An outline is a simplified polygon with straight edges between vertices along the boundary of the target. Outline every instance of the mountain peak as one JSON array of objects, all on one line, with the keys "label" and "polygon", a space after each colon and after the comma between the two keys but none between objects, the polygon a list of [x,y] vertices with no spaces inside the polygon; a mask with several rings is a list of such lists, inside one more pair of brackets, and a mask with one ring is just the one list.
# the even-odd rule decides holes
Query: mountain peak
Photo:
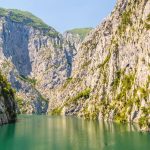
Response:
[{"label": "mountain peak", "polygon": [[86,37],[89,32],[93,29],[92,27],[89,27],[85,28],[75,28],[67,31],[65,31],[74,35],[79,35],[82,40]]}]

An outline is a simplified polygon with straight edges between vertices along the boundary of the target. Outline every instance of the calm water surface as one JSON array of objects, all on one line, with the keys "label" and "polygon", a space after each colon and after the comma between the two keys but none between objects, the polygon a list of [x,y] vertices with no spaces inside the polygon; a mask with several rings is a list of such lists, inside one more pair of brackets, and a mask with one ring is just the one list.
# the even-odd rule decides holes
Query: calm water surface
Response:
[{"label": "calm water surface", "polygon": [[30,116],[22,115],[18,117],[19,121],[15,124],[6,125],[0,127],[0,150],[150,150],[150,133],[142,133],[138,132],[135,126],[112,124],[95,121],[87,121],[71,117],[67,118],[68,117],[59,117],[37,116]]}]

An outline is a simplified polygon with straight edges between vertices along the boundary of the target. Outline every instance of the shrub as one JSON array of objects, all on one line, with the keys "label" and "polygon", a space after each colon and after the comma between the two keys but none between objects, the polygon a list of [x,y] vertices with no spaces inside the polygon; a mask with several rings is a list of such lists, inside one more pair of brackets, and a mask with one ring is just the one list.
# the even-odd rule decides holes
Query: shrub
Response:
[{"label": "shrub", "polygon": [[63,86],[63,88],[66,88],[69,83],[72,82],[73,78],[69,77],[66,81]]},{"label": "shrub", "polygon": [[145,24],[145,28],[148,30],[150,30],[150,24],[146,23]]},{"label": "shrub", "polygon": [[62,110],[62,108],[60,107],[58,107],[56,108],[51,111],[51,115],[60,115]]},{"label": "shrub", "polygon": [[34,87],[36,84],[37,80],[34,78],[30,78],[23,75],[20,75],[19,77],[20,79],[33,85]]},{"label": "shrub", "polygon": [[83,69],[88,67],[91,63],[91,60],[84,62],[84,64],[82,66]]},{"label": "shrub", "polygon": [[142,116],[144,117],[139,118],[139,121],[138,121],[140,128],[144,127],[149,126],[149,124],[148,117]]},{"label": "shrub", "polygon": [[119,32],[120,35],[124,34],[128,25],[132,25],[131,16],[130,18],[131,14],[131,10],[127,11],[126,11],[122,14],[121,23],[119,27],[118,26]]},{"label": "shrub", "polygon": [[150,13],[147,17],[147,19],[145,24],[145,28],[148,30],[150,30],[150,24],[148,23],[147,22],[150,22]]},{"label": "shrub", "polygon": [[76,103],[78,100],[82,98],[87,99],[89,98],[91,90],[92,89],[88,88],[80,92],[74,97],[68,100],[65,104],[66,105],[68,105],[72,103]]},{"label": "shrub", "polygon": [[8,96],[10,96],[14,97],[14,91],[11,87],[11,85],[7,80],[1,73],[0,71],[0,85],[2,89],[1,93],[2,92],[1,94],[7,99]]}]

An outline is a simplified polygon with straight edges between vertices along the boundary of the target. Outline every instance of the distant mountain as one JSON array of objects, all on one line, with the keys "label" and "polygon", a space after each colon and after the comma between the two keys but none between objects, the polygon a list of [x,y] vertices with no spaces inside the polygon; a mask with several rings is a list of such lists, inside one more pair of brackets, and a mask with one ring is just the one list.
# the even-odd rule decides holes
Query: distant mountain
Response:
[{"label": "distant mountain", "polygon": [[72,33],[74,35],[79,35],[81,39],[81,40],[85,40],[84,39],[89,33],[93,28],[77,28],[70,30],[69,30],[65,32]]}]

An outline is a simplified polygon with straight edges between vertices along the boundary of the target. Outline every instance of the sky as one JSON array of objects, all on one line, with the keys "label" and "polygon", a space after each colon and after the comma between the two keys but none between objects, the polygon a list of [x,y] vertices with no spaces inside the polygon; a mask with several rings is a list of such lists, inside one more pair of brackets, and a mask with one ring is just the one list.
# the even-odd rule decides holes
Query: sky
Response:
[{"label": "sky", "polygon": [[31,12],[32,13],[43,20],[44,22],[53,27],[59,32],[63,32],[70,29],[77,28],[92,27],[96,27],[106,16],[110,14],[114,7],[116,2],[116,0],[0,0],[0,7],[5,8],[9,8],[13,9],[13,8]]}]

